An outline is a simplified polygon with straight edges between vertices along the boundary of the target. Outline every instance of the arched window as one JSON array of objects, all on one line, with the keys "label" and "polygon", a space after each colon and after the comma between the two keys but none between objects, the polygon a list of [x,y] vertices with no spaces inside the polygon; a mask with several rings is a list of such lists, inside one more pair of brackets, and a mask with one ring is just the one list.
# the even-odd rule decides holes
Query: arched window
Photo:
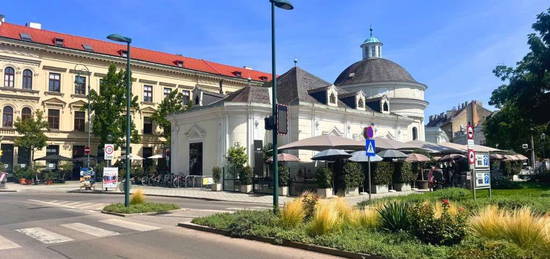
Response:
[{"label": "arched window", "polygon": [[23,72],[22,88],[24,89],[28,89],[28,90],[32,89],[32,81],[33,73],[31,70],[27,69],[26,68]]},{"label": "arched window", "polygon": [[385,112],[389,112],[389,106],[387,102],[384,102],[383,105],[383,111]]},{"label": "arched window", "polygon": [[413,127],[412,130],[412,136],[413,140],[417,140],[418,138],[418,134],[417,130],[418,131],[416,127]]},{"label": "arched window", "polygon": [[336,102],[336,97],[334,93],[331,93],[330,95],[329,102],[333,104],[337,103]]},{"label": "arched window", "polygon": [[14,87],[15,70],[11,67],[6,67],[4,70],[4,87]]},{"label": "arched window", "polygon": [[362,99],[359,99],[358,103],[358,107],[360,108],[364,108],[364,103]]},{"label": "arched window", "polygon": [[2,118],[3,122],[2,126],[5,127],[12,127],[13,125],[13,108],[9,106],[5,106],[3,109],[3,116]]},{"label": "arched window", "polygon": [[21,119],[23,120],[30,119],[32,116],[32,112],[30,108],[26,107],[24,107],[21,112]]}]

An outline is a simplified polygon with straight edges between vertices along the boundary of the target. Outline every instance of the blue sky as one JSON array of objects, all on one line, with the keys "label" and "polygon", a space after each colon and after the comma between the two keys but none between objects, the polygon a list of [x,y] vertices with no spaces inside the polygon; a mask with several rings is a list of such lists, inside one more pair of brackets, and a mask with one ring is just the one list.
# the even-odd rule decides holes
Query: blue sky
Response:
[{"label": "blue sky", "polygon": [[[340,72],[349,65],[361,58],[360,43],[368,37],[370,24],[374,29],[374,33],[384,44],[383,56],[405,67],[415,79],[428,85],[426,100],[430,102],[425,116],[441,112],[467,100],[477,99],[487,104],[491,91],[502,83],[491,73],[495,66],[500,64],[513,65],[527,53],[526,37],[537,14],[550,7],[546,0],[418,1],[351,0],[341,1],[317,0],[292,0],[296,10],[289,11],[277,10],[277,70],[279,75],[292,67],[294,58],[299,60],[299,66],[332,83]],[[158,0],[154,1],[136,0],[59,0],[41,1],[18,0],[2,6],[0,13],[5,15],[8,22],[22,24],[29,21],[40,22],[45,29],[101,39],[111,33],[120,33],[132,37],[137,46],[240,66],[250,66],[258,70],[271,71],[270,46],[270,13],[268,0],[203,1],[199,0]]]}]

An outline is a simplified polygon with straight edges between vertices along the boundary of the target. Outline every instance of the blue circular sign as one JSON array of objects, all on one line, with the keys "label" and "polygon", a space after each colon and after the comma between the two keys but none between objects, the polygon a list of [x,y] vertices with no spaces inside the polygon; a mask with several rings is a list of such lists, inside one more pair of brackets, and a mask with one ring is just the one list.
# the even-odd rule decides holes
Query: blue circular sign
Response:
[{"label": "blue circular sign", "polygon": [[364,128],[363,135],[365,139],[372,139],[374,135],[374,130],[372,126],[369,126]]}]

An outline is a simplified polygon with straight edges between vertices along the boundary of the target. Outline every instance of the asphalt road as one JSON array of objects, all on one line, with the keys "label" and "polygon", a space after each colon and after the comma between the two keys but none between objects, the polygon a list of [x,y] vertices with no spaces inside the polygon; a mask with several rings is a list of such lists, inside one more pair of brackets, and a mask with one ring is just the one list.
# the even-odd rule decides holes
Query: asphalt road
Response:
[{"label": "asphalt road", "polygon": [[177,222],[190,220],[194,217],[220,212],[242,209],[258,209],[267,208],[264,204],[243,203],[176,198],[149,198],[153,201],[178,203],[183,209],[170,214],[154,216],[139,216],[124,218],[100,213],[99,209],[106,204],[122,201],[122,195],[62,193],[22,193],[0,193],[0,258],[174,258],[334,258],[322,254],[252,241],[233,238],[176,227]]}]

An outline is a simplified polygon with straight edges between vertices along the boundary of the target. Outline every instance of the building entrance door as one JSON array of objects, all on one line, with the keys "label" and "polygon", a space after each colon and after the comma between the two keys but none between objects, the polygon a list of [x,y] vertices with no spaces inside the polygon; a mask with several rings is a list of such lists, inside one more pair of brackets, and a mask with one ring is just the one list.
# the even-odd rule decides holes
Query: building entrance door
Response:
[{"label": "building entrance door", "polygon": [[190,175],[203,175],[203,145],[202,141],[197,143],[190,143],[189,148],[189,171]]},{"label": "building entrance door", "polygon": [[[71,178],[72,180],[76,180],[80,179],[80,168],[85,166],[85,162],[83,161],[75,161],[73,165],[73,169],[71,174]],[[72,155],[73,159],[80,158],[85,156],[84,150],[85,146],[83,145],[74,145]]]},{"label": "building entrance door", "polygon": [[12,173],[13,171],[14,148],[14,144],[1,144],[1,148],[2,152],[1,159],[0,161],[6,166],[8,166],[4,169],[5,168],[0,168],[0,170],[4,171],[4,170],[9,173]]}]

